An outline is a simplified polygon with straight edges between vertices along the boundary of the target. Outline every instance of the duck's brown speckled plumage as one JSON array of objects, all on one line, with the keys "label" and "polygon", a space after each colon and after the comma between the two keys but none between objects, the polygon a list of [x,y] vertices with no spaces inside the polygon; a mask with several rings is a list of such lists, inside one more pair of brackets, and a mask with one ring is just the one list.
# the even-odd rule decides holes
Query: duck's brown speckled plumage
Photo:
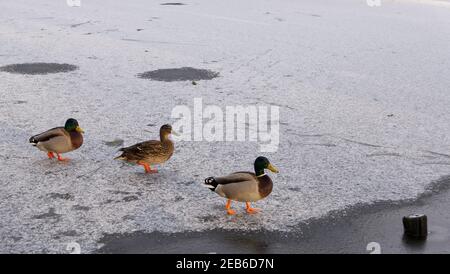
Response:
[{"label": "duck's brown speckled plumage", "polygon": [[127,147],[120,149],[123,153],[115,159],[123,160],[127,162],[139,164],[144,163],[151,164],[160,164],[165,162],[170,159],[173,154],[175,149],[173,141],[168,138],[171,133],[171,127],[168,125],[163,125],[160,130],[160,140],[152,140],[143,142]]},{"label": "duck's brown speckled plumage", "polygon": [[170,139],[160,141],[154,140],[139,143],[129,147],[122,148],[123,153],[117,158],[129,162],[136,163],[141,162],[145,162],[149,164],[158,164],[166,162],[173,154],[174,150],[174,144]]}]

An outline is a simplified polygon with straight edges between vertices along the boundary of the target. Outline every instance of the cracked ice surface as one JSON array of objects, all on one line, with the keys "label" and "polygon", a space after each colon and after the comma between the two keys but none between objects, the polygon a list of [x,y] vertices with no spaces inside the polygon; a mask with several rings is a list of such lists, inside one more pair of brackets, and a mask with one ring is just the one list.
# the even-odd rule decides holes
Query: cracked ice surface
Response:
[{"label": "cracked ice surface", "polygon": [[[184,1],[182,6],[160,5],[160,1],[83,1],[80,8],[69,8],[64,1],[43,0],[33,4],[24,0],[3,0],[0,12],[0,66],[34,62],[65,63],[79,66],[78,70],[66,73],[42,75],[23,75],[0,72],[0,238],[0,252],[66,252],[66,243],[73,241],[80,243],[83,253],[98,249],[97,241],[103,233],[120,233],[140,230],[169,232],[218,228],[252,230],[261,229],[289,231],[300,222],[357,204],[377,201],[411,199],[422,193],[431,182],[450,173],[449,97],[450,37],[448,8],[405,1],[398,3],[384,2],[381,8],[370,8],[362,1],[280,1],[276,0],[256,1]],[[144,175],[142,169],[113,161],[117,148],[109,144],[124,140],[125,145],[157,137],[159,125],[169,122],[171,109],[179,104],[192,106],[194,97],[202,97],[204,105],[271,104],[280,106],[280,145],[277,152],[264,154],[280,169],[280,173],[272,176],[276,186],[270,197],[255,204],[264,211],[256,216],[245,215],[241,204],[233,204],[239,215],[228,218],[223,211],[224,200],[201,186],[204,177],[240,170],[252,170],[252,163],[259,154],[257,144],[246,142],[178,142],[174,157],[156,175]],[[63,124],[68,117],[76,117],[86,131],[85,143],[79,150],[66,155],[73,160],[67,164],[55,163],[27,143],[29,137],[45,129]],[[162,82],[136,78],[139,73],[159,69],[183,67],[206,69],[220,73],[220,77],[193,85],[189,82]]]}]

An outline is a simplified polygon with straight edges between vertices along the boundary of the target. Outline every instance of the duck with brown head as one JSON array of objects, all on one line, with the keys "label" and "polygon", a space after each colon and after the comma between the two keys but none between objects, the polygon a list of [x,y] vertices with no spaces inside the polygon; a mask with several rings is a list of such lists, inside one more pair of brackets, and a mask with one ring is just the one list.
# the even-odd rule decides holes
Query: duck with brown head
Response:
[{"label": "duck with brown head", "polygon": [[151,169],[151,165],[160,164],[165,162],[170,159],[174,152],[174,144],[170,137],[171,134],[177,135],[172,129],[171,125],[165,124],[160,129],[160,140],[152,140],[143,142],[127,147],[121,148],[122,154],[114,159],[125,161],[131,163],[140,165],[144,167],[146,173],[155,173],[157,172],[156,168]]}]

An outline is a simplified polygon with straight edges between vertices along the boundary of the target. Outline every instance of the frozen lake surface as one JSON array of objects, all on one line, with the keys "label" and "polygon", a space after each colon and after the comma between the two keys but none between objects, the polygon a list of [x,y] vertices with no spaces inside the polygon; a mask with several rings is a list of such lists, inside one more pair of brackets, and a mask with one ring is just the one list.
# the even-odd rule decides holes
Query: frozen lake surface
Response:
[{"label": "frozen lake surface", "polygon": [[[103,246],[98,242],[104,234],[144,232],[198,232],[214,229],[289,232],[300,223],[360,204],[368,205],[382,201],[390,202],[413,199],[423,194],[433,181],[450,174],[450,76],[450,8],[445,2],[421,1],[382,1],[382,6],[370,8],[363,0],[317,0],[181,1],[186,5],[161,5],[164,1],[81,0],[81,7],[69,7],[65,1],[43,0],[36,3],[24,0],[3,0],[0,9],[0,66],[28,63],[52,63],[74,65],[76,70],[52,74],[18,74],[0,70],[0,252],[37,252],[66,253],[67,242],[79,242],[83,252],[91,252]],[[254,159],[259,155],[258,144],[251,142],[177,142],[175,156],[156,174],[146,175],[141,168],[125,165],[113,159],[122,140],[127,145],[157,137],[160,125],[173,122],[169,114],[176,105],[192,106],[194,98],[202,98],[205,105],[213,104],[221,107],[239,105],[276,105],[280,107],[280,144],[277,153],[264,153],[281,172],[271,176],[275,183],[273,194],[255,205],[263,209],[259,215],[245,215],[242,205],[234,204],[239,214],[230,217],[225,215],[224,200],[201,186],[205,177],[241,170],[251,170]],[[84,146],[66,156],[72,159],[67,165],[48,160],[44,154],[28,144],[28,137],[51,127],[62,125],[68,117],[75,117],[86,131]],[[149,71],[188,67],[218,72],[219,77],[198,81],[196,86],[190,81],[154,81],[136,76]]]}]

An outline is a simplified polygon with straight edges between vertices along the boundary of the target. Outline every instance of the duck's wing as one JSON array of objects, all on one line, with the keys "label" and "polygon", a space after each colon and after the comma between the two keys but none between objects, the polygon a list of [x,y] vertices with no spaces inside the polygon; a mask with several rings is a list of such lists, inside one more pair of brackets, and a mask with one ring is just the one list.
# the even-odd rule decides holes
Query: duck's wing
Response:
[{"label": "duck's wing", "polygon": [[139,160],[144,159],[150,156],[155,156],[159,155],[165,151],[165,147],[164,147],[162,142],[161,141],[153,140],[149,140],[151,141],[147,141],[136,144],[129,147],[126,147],[119,150],[124,152],[123,153],[120,157],[123,157],[129,160]]},{"label": "duck's wing", "polygon": [[44,151],[49,151],[59,153],[63,153],[68,152],[73,150],[73,146],[70,135],[62,126],[58,128],[54,128],[49,130],[45,132],[31,137],[29,141],[35,146]]},{"label": "duck's wing", "polygon": [[44,142],[48,142],[52,140],[53,139],[60,137],[68,137],[64,128],[62,127],[56,127],[42,133],[32,136],[28,141],[34,145],[38,144],[39,142],[43,143]]},{"label": "duck's wing", "polygon": [[256,176],[254,173],[248,172],[236,172],[229,175],[220,177],[214,177],[214,178],[218,185],[224,185],[228,184],[237,183],[248,181],[256,181]]},{"label": "duck's wing", "polygon": [[217,188],[215,188],[215,192],[221,196],[230,199],[238,201],[256,201],[261,198],[259,194],[258,187],[258,182],[257,178],[255,174],[250,172],[237,172],[227,176],[219,177],[214,177],[218,184]]}]

